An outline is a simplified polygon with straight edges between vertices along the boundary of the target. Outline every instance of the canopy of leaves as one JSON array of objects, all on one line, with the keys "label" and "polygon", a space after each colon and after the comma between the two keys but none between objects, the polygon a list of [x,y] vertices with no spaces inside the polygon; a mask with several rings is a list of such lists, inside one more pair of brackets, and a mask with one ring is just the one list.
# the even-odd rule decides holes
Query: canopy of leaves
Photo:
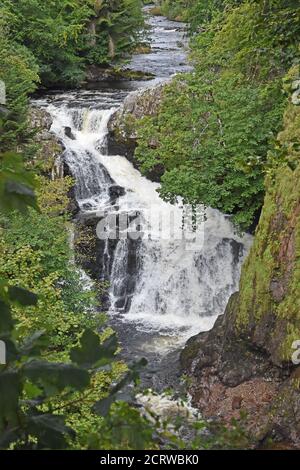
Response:
[{"label": "canopy of leaves", "polygon": [[[236,7],[235,2],[224,1],[212,18],[211,22],[199,24],[203,29],[200,34],[194,33],[191,40],[192,48],[192,59],[196,69],[193,73],[179,77],[168,87],[158,116],[144,119],[140,124],[138,146],[136,155],[145,173],[158,166],[165,169],[162,179],[161,195],[172,202],[179,195],[188,203],[202,203],[233,215],[236,223],[243,229],[250,229],[256,221],[262,204],[264,192],[264,172],[268,151],[281,125],[286,98],[282,92],[282,78],[298,55],[300,7],[292,2],[243,1]],[[199,0],[193,2],[193,7],[204,8],[207,3]]]}]

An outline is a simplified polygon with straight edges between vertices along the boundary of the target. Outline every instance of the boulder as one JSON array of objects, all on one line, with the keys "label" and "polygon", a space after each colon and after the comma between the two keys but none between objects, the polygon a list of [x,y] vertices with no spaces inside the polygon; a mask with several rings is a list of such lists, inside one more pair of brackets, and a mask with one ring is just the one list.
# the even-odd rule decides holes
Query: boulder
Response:
[{"label": "boulder", "polygon": [[[139,169],[139,163],[134,156],[138,135],[138,120],[148,116],[154,116],[158,113],[163,97],[165,87],[170,81],[170,80],[150,86],[145,89],[130,93],[125,100],[121,108],[113,114],[108,124],[109,133],[108,138],[108,154],[113,155],[123,155],[132,162],[135,168]],[[154,182],[159,182],[161,177],[164,173],[164,169],[161,165],[157,165],[151,172],[147,173],[147,177]],[[158,143],[154,139],[148,144],[154,148],[158,147]]]}]

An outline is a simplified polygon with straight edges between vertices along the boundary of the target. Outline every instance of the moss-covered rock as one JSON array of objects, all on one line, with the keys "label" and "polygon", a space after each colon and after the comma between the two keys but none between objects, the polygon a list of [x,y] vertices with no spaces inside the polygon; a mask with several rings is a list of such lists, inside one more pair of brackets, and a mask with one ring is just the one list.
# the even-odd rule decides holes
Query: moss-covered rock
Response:
[{"label": "moss-covered rock", "polygon": [[[120,154],[124,155],[139,169],[139,163],[134,157],[138,136],[138,121],[143,118],[149,116],[154,116],[158,113],[163,97],[165,86],[170,81],[164,82],[129,94],[125,100],[122,107],[113,115],[108,124],[109,134],[108,142],[109,154]],[[159,181],[163,172],[161,168],[156,168],[147,174],[148,178],[154,181]],[[149,144],[155,146],[155,141]]]},{"label": "moss-covered rock", "polygon": [[[234,404],[238,402],[239,408],[247,412],[249,417],[244,424],[252,432],[255,445],[264,445],[269,438],[290,442],[295,446],[300,446],[300,395],[299,388],[300,372],[293,360],[293,342],[300,339],[300,113],[300,107],[295,100],[295,95],[298,91],[299,67],[294,67],[288,75],[285,86],[286,90],[291,92],[291,98],[284,117],[284,125],[270,154],[265,183],[266,193],[262,212],[251,251],[243,267],[239,292],[230,299],[224,316],[220,317],[212,330],[190,339],[181,355],[181,361],[184,369],[195,378],[191,390],[195,402],[206,416],[214,415],[226,421],[237,417]],[[232,398],[232,407],[225,405]]]},{"label": "moss-covered rock", "polygon": [[74,183],[71,172],[64,161],[62,156],[64,148],[62,144],[56,136],[50,131],[53,121],[51,116],[45,109],[32,107],[29,113],[29,120],[30,126],[34,133],[33,141],[35,149],[33,161],[30,162],[39,172],[44,178],[52,180],[52,188],[47,192],[47,185],[41,188],[41,194],[49,206],[49,211],[62,211],[74,216],[78,213],[79,207],[75,198]]},{"label": "moss-covered rock", "polygon": [[279,135],[275,150],[270,157],[272,165],[266,178],[266,194],[262,213],[251,252],[243,268],[240,286],[240,293],[236,319],[237,327],[251,338],[251,342],[257,346],[262,348],[269,354],[274,364],[283,365],[287,362],[291,361],[293,340],[300,339],[300,298],[299,294],[300,276],[300,107],[294,106],[291,101],[285,114],[284,121],[284,129]]}]

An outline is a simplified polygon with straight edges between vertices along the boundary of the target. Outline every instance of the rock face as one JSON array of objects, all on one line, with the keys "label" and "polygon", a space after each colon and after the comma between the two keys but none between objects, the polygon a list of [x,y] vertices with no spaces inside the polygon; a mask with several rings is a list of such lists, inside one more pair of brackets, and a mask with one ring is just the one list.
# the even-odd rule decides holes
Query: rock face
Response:
[{"label": "rock face", "polygon": [[[114,269],[115,258],[118,256],[118,244],[121,243],[118,239],[109,239],[105,240],[101,239],[97,236],[97,225],[102,219],[93,215],[89,217],[83,216],[78,218],[76,225],[75,243],[76,253],[76,260],[91,277],[98,282],[111,283],[114,285],[113,295],[115,299],[114,307],[119,311],[124,313],[128,311],[130,307],[133,295],[135,291],[139,269],[139,254],[140,239],[136,240],[130,239],[124,241],[127,245],[126,254],[123,258],[123,268],[122,273],[118,273],[118,270]],[[111,305],[109,296],[106,289],[101,293],[100,298],[104,311],[108,310]],[[111,197],[114,198],[118,195],[122,194],[124,190],[118,186],[113,186]]]},{"label": "rock face", "polygon": [[[124,155],[138,168],[138,163],[134,158],[134,152],[137,144],[138,130],[137,121],[147,116],[153,116],[157,114],[162,101],[165,87],[169,80],[129,94],[125,100],[122,106],[111,118],[108,124],[109,133],[108,140],[108,153],[112,155],[116,155],[120,154]],[[146,174],[152,181],[159,181],[162,173],[162,169],[157,169],[151,174]]]},{"label": "rock face", "polygon": [[[278,136],[279,148],[276,154],[270,156],[273,165],[266,178],[266,194],[262,213],[251,252],[244,265],[240,283],[240,291],[230,299],[224,316],[220,317],[212,330],[190,339],[181,355],[181,361],[184,369],[195,378],[191,390],[195,404],[199,406],[204,416],[216,416],[228,423],[232,417],[237,417],[242,409],[249,414],[244,424],[257,445],[262,445],[268,437],[300,447],[300,369],[295,358],[295,341],[300,339],[300,191],[300,151],[295,142],[300,142],[300,108],[291,101],[284,117],[284,129]],[[300,74],[297,67],[292,73]]]},{"label": "rock face", "polygon": [[[30,127],[35,131],[34,140],[39,147],[35,157],[42,173],[53,180],[63,178],[66,176],[72,176],[69,169],[63,160],[62,155],[64,149],[62,144],[55,135],[50,132],[52,124],[52,117],[46,110],[38,108],[32,107],[29,113],[29,119]],[[67,211],[74,216],[78,213],[79,209],[74,193],[74,187],[70,189],[68,196],[70,201]]]},{"label": "rock face", "polygon": [[125,80],[123,81],[139,80],[150,80],[154,78],[154,75],[150,73],[146,73],[141,71],[137,71],[126,68],[116,69],[108,67],[103,67],[92,65],[87,68],[86,75],[86,80],[91,83],[93,83],[118,80],[116,81]]}]

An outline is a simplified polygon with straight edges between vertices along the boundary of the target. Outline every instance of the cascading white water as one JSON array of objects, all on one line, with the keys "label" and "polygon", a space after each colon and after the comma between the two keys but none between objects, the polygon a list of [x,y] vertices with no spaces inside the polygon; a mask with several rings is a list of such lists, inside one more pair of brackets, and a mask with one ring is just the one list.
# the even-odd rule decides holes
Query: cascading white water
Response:
[{"label": "cascading white water", "polygon": [[[130,215],[131,225],[145,235],[139,240],[123,239],[111,243],[109,239],[97,244],[97,250],[101,252],[97,259],[100,265],[97,271],[98,278],[110,281],[110,310],[113,327],[117,329],[124,348],[130,357],[146,352],[147,356],[159,352],[161,361],[161,352],[168,351],[193,334],[211,328],[217,315],[222,314],[231,293],[237,290],[242,261],[251,243],[251,237],[247,235],[241,237],[235,233],[229,218],[215,210],[206,209],[206,218],[198,225],[196,233],[190,231],[186,224],[182,228],[182,220],[186,210],[179,205],[175,207],[161,200],[158,193],[159,185],[144,178],[124,156],[110,156],[106,145],[107,125],[111,115],[120,105],[129,91],[145,87],[145,82],[103,83],[98,90],[83,90],[61,93],[44,97],[36,102],[37,106],[46,107],[53,117],[52,131],[60,138],[65,148],[63,157],[76,180],[75,194],[82,214],[94,217],[96,213],[107,213],[115,216],[126,214]],[[185,26],[160,17],[150,17],[148,21],[151,28],[151,53],[134,56],[130,65],[133,69],[154,73],[157,81],[164,80],[174,73],[191,70],[187,64]],[[173,359],[166,355],[168,371]],[[168,236],[172,225],[174,236]],[[197,234],[197,241],[197,245],[192,241]],[[163,378],[168,375],[164,367]],[[160,225],[155,223],[160,216]]]},{"label": "cascading white water", "polygon": [[[124,156],[106,156],[105,145],[108,120],[115,109],[91,109],[83,106],[75,108],[60,104],[50,104],[48,108],[54,119],[52,129],[62,140],[66,149],[64,157],[76,180],[76,196],[82,211],[96,212],[105,210],[117,214],[140,214],[139,222],[145,235],[135,247],[138,263],[135,285],[128,294],[128,265],[130,253],[128,240],[119,240],[113,253],[113,260],[110,278],[111,313],[115,312],[120,298],[130,296],[129,311],[123,314],[122,321],[133,322],[138,329],[145,331],[156,331],[162,334],[179,337],[183,340],[195,333],[211,328],[217,316],[223,312],[229,297],[238,287],[241,264],[251,242],[251,237],[246,235],[242,237],[236,234],[229,219],[216,210],[209,209],[205,211],[206,217],[198,227],[198,231],[202,234],[200,246],[188,246],[184,236],[187,229],[182,227],[183,208],[179,205],[175,207],[161,200],[157,191],[159,185],[144,178]],[[115,185],[125,188],[125,194],[118,198],[117,207],[111,205],[109,189]],[[167,237],[170,227],[171,217],[175,217],[175,237]],[[153,214],[160,217],[163,228],[154,223]],[[66,136],[65,128],[71,128],[72,135]]]},{"label": "cascading white water", "polygon": [[[69,108],[66,106],[59,107],[51,106],[47,109],[52,115],[54,119],[52,130],[62,141],[66,149],[64,155],[64,159],[69,166],[76,179],[76,198],[80,206],[83,210],[88,209],[96,210],[98,206],[107,195],[108,189],[112,181],[104,167],[100,165],[97,156],[97,145],[103,143],[107,133],[107,123],[114,109],[104,110],[92,110],[85,108]],[[65,129],[68,128],[71,130],[71,138],[66,136]]]}]

